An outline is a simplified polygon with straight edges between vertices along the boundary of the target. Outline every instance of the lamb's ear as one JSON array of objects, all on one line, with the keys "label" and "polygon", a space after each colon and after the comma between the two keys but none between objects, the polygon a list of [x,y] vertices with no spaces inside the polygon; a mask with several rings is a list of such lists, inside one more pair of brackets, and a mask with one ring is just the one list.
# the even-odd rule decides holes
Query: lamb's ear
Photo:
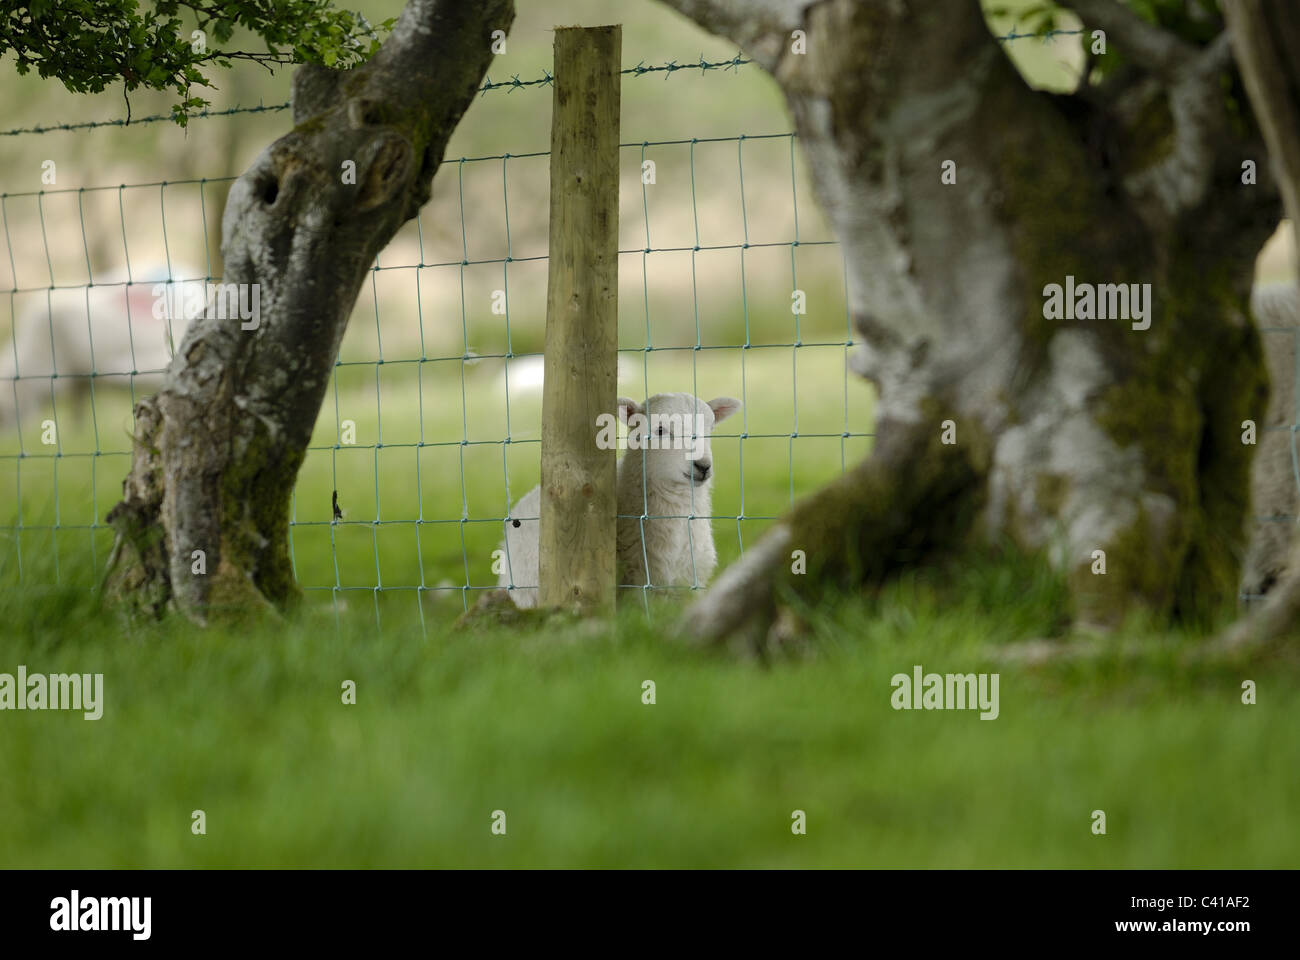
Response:
[{"label": "lamb's ear", "polygon": [[741,406],[740,401],[730,397],[719,397],[708,402],[708,406],[712,409],[715,419],[715,423],[724,420],[736,412]]},{"label": "lamb's ear", "polygon": [[641,405],[634,400],[626,397],[619,397],[617,400],[617,410],[619,419],[626,424],[629,417],[642,412]]}]

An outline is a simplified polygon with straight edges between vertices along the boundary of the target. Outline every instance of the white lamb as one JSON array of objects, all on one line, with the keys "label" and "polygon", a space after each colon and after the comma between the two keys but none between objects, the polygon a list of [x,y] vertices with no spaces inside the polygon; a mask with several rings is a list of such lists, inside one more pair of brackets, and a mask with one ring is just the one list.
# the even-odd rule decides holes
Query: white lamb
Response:
[{"label": "white lamb", "polygon": [[[705,403],[689,393],[668,393],[651,396],[644,407],[629,398],[618,398],[618,418],[628,424],[628,452],[617,465],[617,581],[620,587],[665,587],[700,586],[708,582],[718,564],[710,522],[713,467],[710,438],[714,426],[740,408],[739,401],[725,396]],[[504,524],[506,563],[498,581],[519,608],[536,607],[538,598],[540,487],[533,488],[515,504]]]}]

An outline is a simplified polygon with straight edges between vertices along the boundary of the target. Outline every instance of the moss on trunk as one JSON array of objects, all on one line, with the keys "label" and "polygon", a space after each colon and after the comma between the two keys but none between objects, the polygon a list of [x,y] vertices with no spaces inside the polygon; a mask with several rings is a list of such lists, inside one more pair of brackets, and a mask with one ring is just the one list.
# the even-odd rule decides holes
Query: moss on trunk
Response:
[{"label": "moss on trunk", "polygon": [[976,422],[963,418],[956,421],[956,444],[943,443],[943,421],[952,418],[935,403],[928,405],[928,415],[918,424],[883,424],[878,428],[876,452],[870,458],[794,508],[787,522],[791,532],[789,548],[806,554],[806,573],[794,573],[792,561],[785,563],[777,578],[782,588],[814,603],[827,592],[880,582],[899,570],[967,545],[984,501],[985,479],[991,451],[990,440]]}]

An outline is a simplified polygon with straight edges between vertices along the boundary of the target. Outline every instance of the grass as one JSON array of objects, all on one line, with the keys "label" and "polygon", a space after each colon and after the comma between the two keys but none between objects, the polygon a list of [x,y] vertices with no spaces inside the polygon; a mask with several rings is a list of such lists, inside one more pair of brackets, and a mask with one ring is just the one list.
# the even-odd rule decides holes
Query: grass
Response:
[{"label": "grass", "polygon": [[[105,716],[92,723],[71,712],[0,713],[0,867],[108,866],[1199,867],[1298,867],[1300,666],[1293,662],[1182,667],[1171,653],[1194,639],[1130,624],[1116,642],[1141,638],[1150,654],[1037,669],[992,663],[990,645],[1062,634],[1068,594],[1037,561],[981,555],[909,575],[883,590],[812,612],[808,656],[773,662],[689,648],[671,634],[673,603],[624,611],[615,626],[453,633],[449,626],[479,585],[488,586],[508,464],[514,497],[536,480],[536,443],[499,443],[507,434],[499,373],[484,363],[400,365],[426,382],[385,382],[389,367],[342,368],[336,402],[329,400],[295,497],[298,521],[328,520],[330,492],[339,488],[348,524],[294,527],[299,579],[307,585],[356,587],[356,592],[313,591],[293,619],[254,630],[197,630],[180,620],[131,626],[95,608],[91,586],[108,551],[107,530],[39,529],[101,518],[115,499],[124,457],[10,459],[16,483],[0,492],[24,517],[0,554],[0,671],[103,673]],[[772,514],[861,456],[869,440],[807,437],[846,424],[841,349],[649,354],[652,388],[745,395],[748,439],[715,440],[719,516]],[[928,672],[1000,672],[1000,717],[984,722],[973,712],[892,710],[890,678],[918,664]],[[125,405],[105,393],[96,420],[66,429],[64,452],[126,450]],[[523,390],[511,396],[509,433],[517,442],[536,437],[539,399]],[[767,521],[715,521],[724,563],[766,526]],[[870,395],[850,381],[848,427],[869,431]],[[339,419],[357,421],[358,449],[332,448]],[[377,569],[385,586],[424,582],[447,590],[373,592]],[[800,438],[758,439],[754,434],[791,432],[797,399]],[[1242,680],[1258,683],[1258,705],[1240,703]],[[792,811],[806,811],[808,835],[791,834]],[[1091,834],[1093,810],[1107,813],[1107,836]],[[193,810],[206,812],[207,835],[189,832]],[[506,811],[507,835],[489,832],[494,810]],[[356,682],[357,705],[341,703],[343,681]],[[642,704],[643,681],[656,683],[656,704]],[[434,404],[461,386],[466,402]],[[421,438],[449,447],[400,447]],[[643,389],[630,370],[623,389]]]},{"label": "grass", "polygon": [[[1,670],[104,673],[104,718],[92,722],[70,713],[6,712],[0,747],[0,865],[7,867],[838,867],[1296,867],[1300,861],[1297,831],[1300,673],[1296,663],[1180,668],[1169,652],[1188,638],[1150,636],[1148,657],[1031,669],[990,663],[987,646],[1059,631],[1064,590],[1033,561],[980,557],[912,577],[813,614],[815,633],[805,656],[771,663],[689,648],[673,638],[663,608],[651,619],[627,610],[613,627],[423,634],[414,614],[388,616],[379,632],[365,609],[333,616],[311,607],[289,623],[250,631],[196,630],[179,621],[128,629],[95,611],[87,592],[66,586],[0,594],[0,615],[10,627]],[[916,664],[931,672],[1000,672],[1000,717],[984,722],[973,712],[892,710],[890,678]],[[1258,706],[1239,702],[1243,678],[1259,683]],[[1107,835],[1091,834],[1092,810],[1106,811]],[[795,809],[807,813],[807,836],[790,833]],[[356,706],[340,702],[343,681],[356,681]],[[195,809],[207,814],[206,836],[189,831]],[[506,836],[489,831],[496,810],[506,812]],[[654,705],[641,703],[645,680],[656,684]]]}]

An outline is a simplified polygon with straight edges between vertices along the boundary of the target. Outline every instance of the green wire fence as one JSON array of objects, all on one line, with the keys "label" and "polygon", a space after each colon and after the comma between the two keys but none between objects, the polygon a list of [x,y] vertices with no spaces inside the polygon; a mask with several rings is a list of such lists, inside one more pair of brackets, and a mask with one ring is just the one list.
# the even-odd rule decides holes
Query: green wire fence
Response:
[{"label": "green wire fence", "polygon": [[[547,163],[547,151],[447,159],[435,183],[435,194],[454,188],[458,230],[430,237],[424,212],[415,222],[415,257],[385,254],[373,265],[367,298],[374,313],[372,356],[352,358],[346,342],[337,362],[332,390],[295,490],[289,539],[295,574],[307,594],[329,594],[337,610],[345,596],[371,594],[376,618],[391,597],[415,594],[421,614],[442,595],[464,610],[479,591],[497,587],[492,555],[512,502],[535,481],[539,448],[537,400],[533,400],[522,430],[510,383],[516,369],[535,376],[545,298],[516,304],[511,275],[546,261],[545,250],[519,251],[511,222],[513,173],[522,163]],[[837,446],[836,471],[850,462],[849,442],[868,440],[869,409],[854,412],[844,358],[852,343],[836,243],[801,233],[794,135],[782,134],[637,141],[620,145],[639,173],[648,160],[671,166],[678,151],[691,212],[669,229],[653,225],[659,183],[641,182],[635,246],[621,245],[622,274],[640,282],[639,296],[623,296],[621,357],[637,358],[643,394],[680,390],[709,395],[736,392],[743,404],[739,428],[714,435],[715,460],[733,463],[734,510],[713,516],[733,531],[730,549],[719,537],[724,561],[797,495],[829,478],[826,471],[798,474],[800,444],[826,440]],[[221,279],[214,275],[210,228],[233,176],[0,193],[10,284],[8,349],[15,369],[0,371],[0,417],[7,399],[13,417],[1,427],[0,464],[14,509],[0,536],[17,582],[95,583],[108,557],[112,535],[103,518],[116,501],[130,458],[129,406],[158,387],[166,361],[146,338],[159,290]],[[791,235],[778,239],[753,235],[745,177],[746,154],[764,148],[770,165],[774,146],[785,159]],[[835,429],[800,427],[798,402],[800,351],[833,350],[842,387]],[[711,237],[701,229],[700,192],[720,187],[699,182],[698,154],[731,151],[740,230],[733,237]],[[715,275],[719,254],[736,257],[740,323],[727,343],[710,337],[710,317],[701,315],[701,259]],[[754,356],[788,355],[790,422],[777,428],[750,418]],[[747,276],[756,257],[770,275],[773,251],[787,258],[789,275],[779,307],[787,318],[778,337],[752,323],[754,284]],[[689,316],[674,321],[688,336],[665,336],[656,313],[654,260],[671,255],[689,272]],[[498,250],[474,250],[473,235],[484,226],[465,187],[471,172],[498,165],[504,238]],[[500,269],[499,348],[477,351],[470,307],[471,270]],[[746,449],[771,440],[782,444],[782,504],[746,488]],[[806,333],[809,317],[790,313],[789,291],[798,290],[800,260],[821,248],[832,255],[819,265],[823,288],[833,278],[834,298],[813,296],[813,337]],[[164,253],[161,262],[141,265],[128,213],[153,193]],[[504,419],[497,433],[477,428],[470,410],[485,389],[474,368],[499,362]],[[93,263],[91,238],[107,232],[86,209],[106,196],[114,201],[120,246],[115,275]],[[197,202],[203,255],[197,264],[176,253],[167,229],[182,198]],[[52,244],[47,222],[72,220],[79,238],[78,276],[70,280],[67,250]],[[629,67],[625,76],[738,68],[748,62],[737,56],[728,61]],[[414,276],[402,313],[391,317],[381,306],[383,281],[396,275]],[[34,310],[48,363],[33,368],[23,346],[24,325]],[[715,388],[700,371],[702,355],[724,356],[735,374]],[[458,293],[458,318],[425,307],[429,286]],[[481,453],[490,450],[499,465],[489,510],[478,495],[485,477]],[[426,332],[459,321],[458,349],[438,349]],[[107,322],[129,346],[115,364],[104,361]],[[396,403],[385,380],[404,367],[415,371]],[[549,85],[548,73],[536,81],[485,82],[483,90]],[[83,327],[87,357],[75,356],[62,337]],[[430,404],[459,407],[459,430],[445,416],[427,417]],[[15,252],[32,254],[32,228],[40,233],[39,253],[24,270]],[[527,315],[532,349],[518,347],[520,311]],[[356,443],[346,437],[368,406],[373,410]],[[384,345],[413,320],[419,336]],[[87,129],[95,124],[70,124],[8,133]],[[168,343],[181,340],[170,313],[165,315]],[[54,217],[48,210],[59,202],[76,208]],[[400,530],[407,550],[392,542]],[[413,562],[391,562],[404,551]]]},{"label": "green wire fence", "polygon": [[[336,611],[367,596],[377,622],[389,604],[415,602],[423,625],[428,611],[467,609],[480,591],[496,589],[502,527],[514,502],[537,481],[541,398],[535,390],[544,318],[546,151],[448,158],[435,179],[433,201],[375,262],[336,364],[332,387],[295,488],[289,536],[295,575],[308,596],[329,597]],[[713,434],[716,483],[713,522],[721,565],[733,559],[798,496],[826,482],[870,449],[871,395],[845,364],[853,340],[839,246],[801,210],[799,164],[793,133],[624,142],[623,230],[620,246],[620,393],[634,396],[684,390],[704,398],[733,392],[742,402],[740,416]],[[154,310],[162,293],[213,277],[212,232],[232,176],[0,194],[8,267],[9,334],[1,341],[0,402],[0,582],[97,584],[113,539],[103,517],[117,501],[131,453],[130,405],[158,387],[166,360],[158,345],[179,343],[176,318]],[[155,191],[162,258],[143,256],[129,226]],[[749,61],[737,58],[627,68],[624,77],[738,69]],[[482,91],[538,89],[553,79],[545,72],[538,80],[485,81]],[[7,130],[1,137],[119,125],[110,121]],[[48,340],[48,368],[30,363],[29,329]],[[178,204],[190,209],[183,244],[167,226]],[[490,214],[486,181],[499,178],[500,220]],[[114,205],[121,252],[91,255],[107,248]],[[83,358],[66,338],[84,327],[88,350]],[[281,104],[211,112],[211,116],[284,109]],[[79,234],[76,258],[62,239]],[[66,278],[74,258],[83,276]]]}]

